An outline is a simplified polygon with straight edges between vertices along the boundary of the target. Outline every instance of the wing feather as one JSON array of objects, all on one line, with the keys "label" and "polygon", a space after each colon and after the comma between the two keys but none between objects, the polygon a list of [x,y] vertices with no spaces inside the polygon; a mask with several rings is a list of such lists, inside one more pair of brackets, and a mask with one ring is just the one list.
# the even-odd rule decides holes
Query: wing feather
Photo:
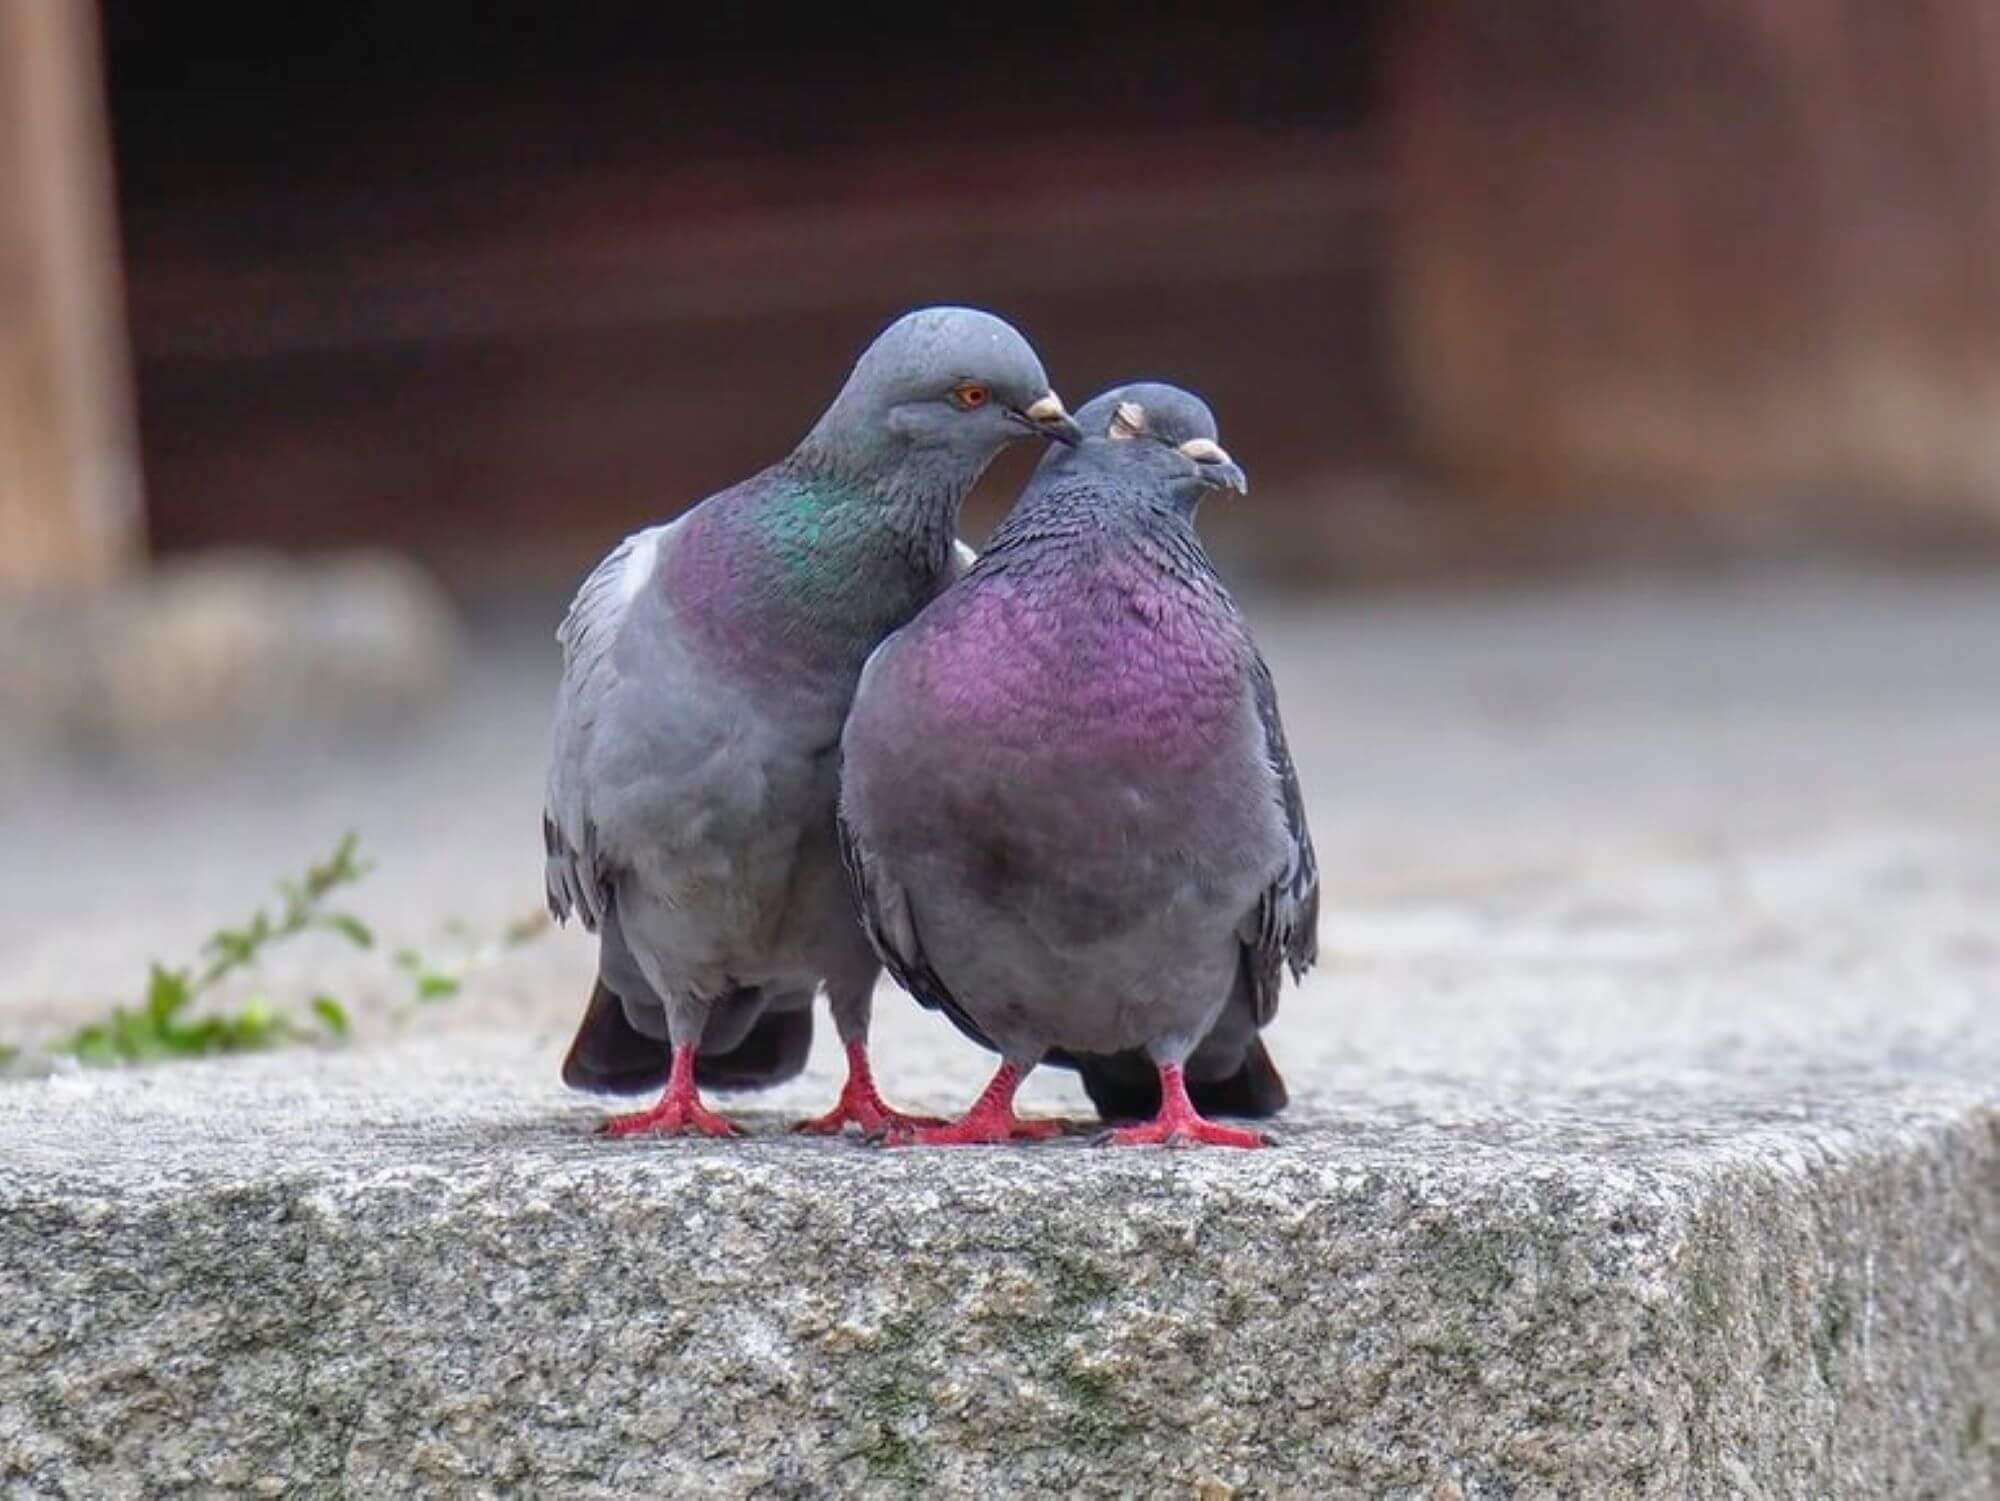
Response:
[{"label": "wing feather", "polygon": [[609,903],[609,874],[603,862],[583,770],[598,720],[616,682],[615,646],[634,599],[654,574],[663,545],[675,528],[672,523],[640,531],[625,539],[585,579],[556,633],[563,657],[543,820],[546,890],[549,909],[559,922],[576,914],[587,929],[596,932]]},{"label": "wing feather", "polygon": [[838,821],[840,848],[862,926],[874,951],[895,982],[927,1009],[942,1011],[964,1035],[985,1048],[998,1051],[938,975],[923,947],[905,891],[875,861],[842,810]]},{"label": "wing feather", "polygon": [[1283,972],[1288,969],[1296,982],[1316,963],[1319,898],[1319,875],[1299,780],[1285,737],[1274,684],[1267,665],[1259,655],[1252,676],[1254,702],[1263,733],[1265,753],[1276,781],[1288,848],[1287,862],[1263,893],[1239,932],[1246,952],[1256,1024],[1261,1028],[1275,1017]]}]

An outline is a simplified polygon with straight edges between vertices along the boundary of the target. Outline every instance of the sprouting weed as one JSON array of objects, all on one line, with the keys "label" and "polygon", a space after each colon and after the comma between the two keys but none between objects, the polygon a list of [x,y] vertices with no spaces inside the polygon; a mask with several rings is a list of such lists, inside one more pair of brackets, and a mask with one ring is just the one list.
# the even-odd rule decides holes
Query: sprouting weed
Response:
[{"label": "sprouting weed", "polygon": [[[353,1027],[346,1007],[323,991],[309,996],[303,1015],[279,1008],[258,993],[233,1010],[202,1010],[195,1004],[222,982],[256,965],[269,948],[308,932],[330,933],[361,949],[374,948],[375,934],[359,917],[331,905],[332,896],[363,879],[374,867],[359,857],[356,836],[345,835],[326,859],[309,867],[299,879],[278,882],[278,907],[257,909],[241,925],[219,928],[207,938],[193,962],[176,968],[153,963],[140,1005],[115,1007],[106,1019],[81,1027],[51,1049],[95,1066],[248,1051],[295,1043],[337,1044],[348,1039]],[[507,923],[496,940],[481,942],[467,925],[456,921],[445,928],[462,951],[454,963],[436,962],[412,947],[396,950],[390,960],[412,985],[413,1000],[391,1013],[396,1022],[406,1022],[415,1009],[456,996],[468,975],[545,933],[550,925],[546,912],[539,911]],[[19,1052],[0,1044],[0,1065]]]},{"label": "sprouting weed", "polygon": [[55,1052],[71,1054],[84,1063],[102,1065],[256,1050],[286,1042],[339,1041],[351,1027],[345,1009],[329,995],[315,995],[308,1005],[309,1022],[275,1008],[265,996],[253,996],[236,1010],[193,1015],[196,1001],[226,978],[255,964],[270,947],[309,931],[333,932],[359,948],[371,948],[375,940],[369,927],[350,913],[328,908],[330,895],[361,880],[372,868],[358,857],[356,836],[343,836],[327,859],[309,867],[300,879],[279,882],[280,905],[275,916],[261,906],[242,925],[218,929],[203,944],[197,962],[178,968],[152,964],[143,1001],[136,1007],[117,1006],[107,1019],[84,1026],[56,1045]]}]

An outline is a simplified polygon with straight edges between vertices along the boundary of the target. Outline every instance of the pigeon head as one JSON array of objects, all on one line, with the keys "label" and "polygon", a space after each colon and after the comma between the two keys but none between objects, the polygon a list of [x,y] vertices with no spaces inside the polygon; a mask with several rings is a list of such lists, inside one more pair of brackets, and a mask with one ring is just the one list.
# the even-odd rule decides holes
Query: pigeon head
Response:
[{"label": "pigeon head", "polygon": [[1220,489],[1247,494],[1247,475],[1218,443],[1219,429],[1208,405],[1190,392],[1162,382],[1138,382],[1110,389],[1091,399],[1075,416],[1089,447],[1100,461],[1136,464],[1168,485],[1182,509],[1190,514],[1209,490]]},{"label": "pigeon head", "polygon": [[818,456],[858,473],[881,475],[902,469],[962,494],[1002,446],[1028,436],[1075,444],[1081,434],[1051,386],[1040,360],[1024,337],[1001,318],[972,308],[935,307],[907,313],[884,330],[861,356],[840,393],[807,440]]}]

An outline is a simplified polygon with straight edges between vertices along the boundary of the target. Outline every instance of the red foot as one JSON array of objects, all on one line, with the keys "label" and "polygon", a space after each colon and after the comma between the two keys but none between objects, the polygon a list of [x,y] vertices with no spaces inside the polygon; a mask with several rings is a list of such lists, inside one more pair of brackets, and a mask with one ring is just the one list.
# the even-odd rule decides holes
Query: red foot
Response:
[{"label": "red foot", "polygon": [[855,1042],[846,1047],[850,1071],[836,1106],[826,1114],[795,1123],[791,1129],[795,1132],[826,1135],[837,1134],[850,1122],[857,1124],[865,1135],[894,1131],[908,1132],[944,1124],[935,1117],[909,1115],[893,1109],[884,1102],[874,1082],[865,1043]]},{"label": "red foot", "polygon": [[1159,1069],[1162,1089],[1162,1106],[1153,1120],[1145,1124],[1113,1130],[1100,1139],[1106,1144],[1121,1146],[1158,1145],[1208,1145],[1241,1148],[1258,1148],[1271,1145],[1271,1138],[1258,1131],[1216,1124],[1199,1115],[1188,1097],[1181,1067],[1175,1064],[1162,1064]]},{"label": "red foot", "polygon": [[699,1135],[724,1138],[743,1134],[739,1128],[725,1118],[707,1109],[701,1102],[693,1080],[694,1049],[677,1045],[673,1048],[669,1079],[661,1099],[647,1110],[611,1116],[598,1127],[599,1135],[616,1138],[646,1135]]},{"label": "red foot", "polygon": [[1062,1135],[1067,1127],[1061,1120],[1024,1119],[1015,1114],[1012,1101],[1023,1076],[1010,1063],[1003,1063],[979,1099],[959,1120],[948,1124],[889,1132],[884,1141],[891,1146],[992,1144],[1045,1139]]}]

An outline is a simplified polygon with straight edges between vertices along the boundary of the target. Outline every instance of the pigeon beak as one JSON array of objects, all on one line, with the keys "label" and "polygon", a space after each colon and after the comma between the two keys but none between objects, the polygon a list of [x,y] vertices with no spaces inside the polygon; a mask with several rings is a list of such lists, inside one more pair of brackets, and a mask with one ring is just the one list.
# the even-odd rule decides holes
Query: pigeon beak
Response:
[{"label": "pigeon beak", "polygon": [[1010,417],[1038,435],[1071,446],[1078,444],[1083,436],[1082,430],[1067,412],[1060,398],[1052,390],[1022,410],[1009,412]]},{"label": "pigeon beak", "polygon": [[1248,494],[1247,476],[1220,445],[1209,439],[1197,438],[1180,445],[1178,451],[1198,464],[1201,479],[1209,488],[1226,489],[1241,495]]}]

